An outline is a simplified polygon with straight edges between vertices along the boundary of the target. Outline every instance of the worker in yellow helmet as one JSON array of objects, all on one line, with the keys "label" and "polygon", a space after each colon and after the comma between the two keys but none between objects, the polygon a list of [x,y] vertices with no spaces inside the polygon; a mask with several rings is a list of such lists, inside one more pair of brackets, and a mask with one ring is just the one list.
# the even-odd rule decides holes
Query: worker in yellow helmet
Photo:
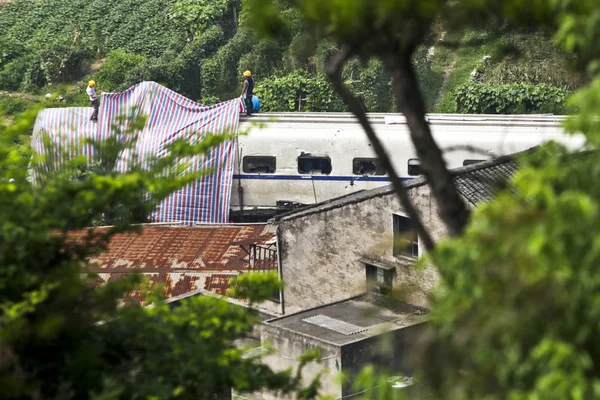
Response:
[{"label": "worker in yellow helmet", "polygon": [[94,109],[94,110],[90,119],[91,121],[96,122],[97,122],[99,106],[99,102],[98,97],[96,91],[96,83],[93,79],[88,82],[88,88],[87,86],[86,92],[89,97],[91,104]]},{"label": "worker in yellow helmet", "polygon": [[244,99],[246,107],[246,112],[247,116],[251,116],[253,109],[252,99],[252,95],[254,88],[254,80],[250,71],[246,70],[243,74],[244,78],[245,78],[243,86],[242,98]]}]

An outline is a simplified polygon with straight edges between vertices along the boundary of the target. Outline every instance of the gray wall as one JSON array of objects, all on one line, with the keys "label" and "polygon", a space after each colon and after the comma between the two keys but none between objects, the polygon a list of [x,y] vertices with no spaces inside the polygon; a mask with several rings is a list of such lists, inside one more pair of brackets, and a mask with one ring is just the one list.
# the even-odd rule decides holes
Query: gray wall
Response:
[{"label": "gray wall", "polygon": [[[422,271],[416,271],[411,260],[393,257],[393,236],[392,213],[403,213],[402,208],[394,195],[389,194],[298,218],[278,221],[281,241],[280,246],[283,280],[285,284],[284,294],[285,314],[344,299],[366,291],[365,265],[357,260],[366,257],[379,259],[394,263],[396,267],[396,275],[394,285],[409,303],[428,307],[427,296],[437,281],[437,273],[432,267]],[[436,239],[446,235],[447,231],[437,214],[437,208],[427,185],[409,189],[410,195],[425,224]],[[419,253],[424,252],[421,247]]]},{"label": "gray wall", "polygon": [[[267,323],[262,323],[262,348],[273,348],[274,354],[263,356],[263,362],[268,365],[275,371],[282,371],[290,368],[295,372],[298,366],[298,358],[308,350],[316,348],[322,348],[323,359],[320,363],[312,362],[306,365],[303,371],[303,382],[306,386],[323,370],[327,371],[321,378],[321,385],[320,395],[331,395],[337,398],[341,397],[341,386],[338,376],[338,368],[341,364],[341,351],[340,347],[323,342],[315,338],[293,332]],[[273,399],[280,399],[285,398],[272,393],[263,393],[252,398]]]},{"label": "gray wall", "polygon": [[355,377],[366,365],[371,364],[378,370],[387,372],[391,374],[398,375],[412,376],[413,370],[410,360],[414,346],[418,337],[422,333],[427,323],[422,323],[412,326],[403,328],[346,345],[342,346],[342,361],[341,366],[344,377],[343,396],[347,396],[352,394],[356,391],[352,388],[352,383],[355,379]]},{"label": "gray wall", "polygon": [[[308,385],[319,373],[325,371],[321,377],[321,388],[319,394],[339,398],[353,394],[352,384],[356,375],[367,365],[371,363],[379,370],[411,376],[413,371],[410,362],[411,352],[418,338],[426,327],[426,323],[422,323],[383,334],[363,339],[340,347],[303,334],[298,333],[267,323],[262,323],[262,348],[271,348],[273,353],[263,357],[263,362],[275,371],[282,371],[290,368],[295,372],[299,364],[298,358],[308,350],[316,348],[322,349],[323,357],[320,363],[309,363],[303,371],[304,385]],[[274,400],[287,398],[274,393],[264,392],[250,395],[244,394],[245,398]]]}]

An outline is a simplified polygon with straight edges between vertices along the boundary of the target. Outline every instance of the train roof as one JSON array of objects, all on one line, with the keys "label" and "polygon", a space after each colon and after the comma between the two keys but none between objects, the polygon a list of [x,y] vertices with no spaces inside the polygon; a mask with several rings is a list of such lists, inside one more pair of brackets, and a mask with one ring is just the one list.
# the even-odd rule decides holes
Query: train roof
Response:
[{"label": "train roof", "polygon": [[[426,118],[430,124],[454,124],[463,125],[467,124],[488,125],[553,125],[558,127],[568,116],[548,114],[525,114],[501,115],[479,114],[427,114]],[[286,112],[284,113],[258,113],[250,117],[244,116],[239,117],[241,123],[255,122],[260,123],[313,123],[358,124],[357,118],[351,113],[305,112]],[[406,119],[402,113],[367,113],[367,118],[372,124],[397,125],[406,125]]]}]

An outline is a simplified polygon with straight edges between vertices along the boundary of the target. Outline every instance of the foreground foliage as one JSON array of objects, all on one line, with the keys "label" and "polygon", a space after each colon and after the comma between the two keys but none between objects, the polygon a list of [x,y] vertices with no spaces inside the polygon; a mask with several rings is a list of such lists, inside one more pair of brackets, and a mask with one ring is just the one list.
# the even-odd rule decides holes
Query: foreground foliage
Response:
[{"label": "foreground foliage", "polygon": [[595,398],[599,396],[600,372],[597,367],[600,362],[600,352],[596,344],[600,282],[596,269],[600,260],[597,248],[600,211],[597,180],[600,176],[598,154],[564,158],[564,150],[547,148],[546,153],[525,161],[515,180],[516,196],[506,192],[491,203],[477,210],[469,227],[462,237],[440,245],[432,257],[440,272],[442,283],[434,297],[433,319],[437,327],[428,346],[428,359],[424,364],[424,380],[443,398],[541,398],[546,399]]},{"label": "foreground foliage", "polygon": [[[348,54],[361,54],[364,58],[377,57],[385,62],[393,77],[394,92],[405,115],[422,165],[440,163],[429,157],[436,147],[425,144],[427,128],[414,84],[414,74],[406,60],[426,38],[426,32],[441,20],[455,29],[475,29],[500,22],[514,28],[546,29],[573,59],[573,65],[591,81],[576,94],[569,106],[579,112],[566,123],[567,130],[584,134],[589,152],[574,154],[555,144],[549,144],[520,160],[521,168],[508,189],[501,192],[495,200],[480,206],[452,232],[454,237],[428,246],[431,250],[421,264],[433,263],[439,271],[440,283],[432,296],[429,330],[421,340],[415,360],[419,393],[399,392],[400,398],[475,399],[592,399],[600,397],[600,348],[597,344],[600,283],[597,267],[600,263],[599,241],[600,233],[600,155],[597,150],[600,140],[600,51],[596,43],[600,32],[600,5],[594,0],[522,1],[518,0],[494,1],[468,0],[452,2],[436,0],[418,2],[349,0],[299,0],[294,3],[308,22],[346,46],[333,66],[338,68]],[[528,107],[534,102],[561,104],[565,92],[556,88],[520,86],[509,76],[495,77],[512,85],[500,89],[480,84],[463,88],[459,100],[468,111],[501,112],[511,108]],[[366,369],[360,377],[364,396],[370,398],[390,398],[392,394],[386,378],[373,369]],[[435,173],[426,177],[440,206],[449,199],[442,191],[436,193]],[[262,9],[267,21],[277,18],[276,1]],[[336,68],[331,75],[339,92],[345,92]],[[278,24],[263,21],[263,29],[277,33]],[[356,103],[347,92],[343,99],[350,105]],[[367,125],[363,124],[371,142],[375,143]],[[360,117],[360,110],[354,107],[352,111]]]},{"label": "foreground foliage", "polygon": [[[181,301],[174,309],[160,300],[160,292],[149,292],[143,288],[141,278],[135,275],[97,288],[95,277],[86,272],[87,260],[102,251],[115,233],[138,228],[130,224],[150,212],[156,203],[198,176],[186,172],[186,163],[178,162],[204,153],[213,145],[228,138],[225,134],[192,146],[182,142],[173,143],[167,155],[151,162],[149,168],[132,167],[127,173],[116,174],[109,166],[135,141],[134,133],[145,121],[132,121],[130,128],[106,142],[94,143],[99,158],[93,173],[80,173],[86,161],[76,157],[64,163],[60,169],[48,173],[47,163],[53,161],[32,156],[29,146],[21,141],[20,134],[30,129],[35,112],[10,124],[0,123],[0,383],[2,398],[17,399],[43,398],[62,399],[180,399],[217,398],[234,388],[240,391],[250,391],[263,388],[288,392],[297,387],[300,378],[287,372],[273,373],[255,357],[244,357],[244,350],[235,346],[234,341],[249,335],[258,318],[252,311],[209,297],[197,297]],[[242,297],[254,302],[264,300],[280,286],[275,277],[244,277]],[[79,242],[74,242],[68,234],[74,230],[93,225],[99,217],[111,216],[112,227],[102,233],[92,231]],[[148,309],[122,300],[133,290],[148,292],[147,300],[154,305]],[[36,174],[43,185],[33,185],[29,178],[30,166]]]}]

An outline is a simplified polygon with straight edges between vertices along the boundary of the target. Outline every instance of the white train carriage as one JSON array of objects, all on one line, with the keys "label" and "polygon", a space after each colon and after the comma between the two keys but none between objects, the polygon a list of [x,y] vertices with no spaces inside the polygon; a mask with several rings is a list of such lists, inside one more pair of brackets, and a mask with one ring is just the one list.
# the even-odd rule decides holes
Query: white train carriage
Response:
[{"label": "white train carriage", "polygon": [[[390,183],[386,172],[380,165],[369,141],[357,120],[349,113],[282,113],[278,114],[262,114],[240,121],[240,132],[248,132],[238,138],[231,204],[232,215],[238,215],[242,208],[246,216],[276,209],[277,202],[311,204],[365,189],[372,189]],[[513,115],[509,116],[477,115],[429,114],[428,119],[435,139],[444,152],[444,156],[449,168],[454,168],[499,156],[525,150],[550,140],[560,142],[571,148],[579,148],[584,142],[583,136],[567,136],[560,125],[565,117],[546,115]],[[419,164],[404,117],[400,114],[369,114],[369,118],[378,136],[384,145],[401,179],[412,179],[420,176]],[[473,151],[465,146],[485,151]]]}]

